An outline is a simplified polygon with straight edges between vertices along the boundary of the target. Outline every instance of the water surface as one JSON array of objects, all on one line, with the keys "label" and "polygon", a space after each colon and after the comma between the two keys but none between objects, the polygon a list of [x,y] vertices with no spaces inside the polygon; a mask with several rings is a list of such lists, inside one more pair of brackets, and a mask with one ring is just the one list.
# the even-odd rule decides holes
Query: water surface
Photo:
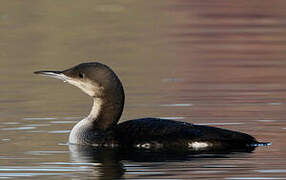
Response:
[{"label": "water surface", "polygon": [[[286,40],[285,1],[281,0],[238,1],[216,0],[195,1],[191,0],[182,0],[170,1],[162,0],[149,2],[145,1],[116,0],[110,1],[48,1],[39,0],[35,1],[2,1],[0,8],[0,68],[0,94],[0,178],[31,179],[70,179],[74,178],[83,179],[209,179],[286,179],[286,120],[285,108],[286,86]],[[123,154],[117,151],[76,149],[69,147],[66,143],[71,127],[79,120],[88,114],[92,101],[84,94],[75,88],[56,80],[36,76],[31,73],[36,70],[49,69],[64,69],[82,62],[97,60],[111,66],[119,76],[124,85],[126,93],[126,105],[121,121],[142,117],[159,117],[200,124],[204,124],[246,132],[254,136],[259,140],[272,142],[271,147],[260,147],[251,153],[215,154],[185,155],[144,153],[138,154]]]}]

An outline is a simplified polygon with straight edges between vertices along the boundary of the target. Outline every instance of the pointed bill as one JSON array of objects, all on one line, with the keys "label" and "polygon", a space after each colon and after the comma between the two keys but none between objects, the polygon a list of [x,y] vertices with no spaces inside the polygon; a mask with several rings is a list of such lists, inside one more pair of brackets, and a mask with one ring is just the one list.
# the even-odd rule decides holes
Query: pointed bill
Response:
[{"label": "pointed bill", "polygon": [[75,77],[70,77],[65,73],[69,70],[65,70],[63,71],[38,71],[34,72],[34,74],[38,74],[44,76],[50,77],[62,80],[65,82],[70,84],[79,88],[84,92],[90,96],[94,98],[95,94],[100,94],[101,88],[95,83],[91,83],[93,82],[89,81]]},{"label": "pointed bill", "polygon": [[70,78],[64,74],[63,75],[62,71],[38,71],[34,72],[34,74],[38,74],[44,76],[50,77],[58,79],[65,81],[71,80],[70,79]]}]

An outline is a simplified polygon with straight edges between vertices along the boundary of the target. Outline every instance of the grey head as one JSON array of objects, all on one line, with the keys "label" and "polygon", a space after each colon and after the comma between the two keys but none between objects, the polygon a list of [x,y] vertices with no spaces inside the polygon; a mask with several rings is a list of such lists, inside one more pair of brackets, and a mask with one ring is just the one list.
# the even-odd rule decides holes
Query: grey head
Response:
[{"label": "grey head", "polygon": [[88,95],[92,97],[101,97],[107,95],[113,95],[113,91],[116,94],[123,89],[122,85],[119,79],[115,73],[107,66],[103,64],[96,62],[91,62],[89,63],[83,63],[62,71],[37,71],[33,73],[38,74],[45,76],[60,79],[79,88]]},{"label": "grey head", "polygon": [[92,111],[90,115],[96,123],[98,127],[105,129],[117,123],[120,117],[123,110],[124,102],[124,92],[123,87],[121,82],[115,73],[107,66],[103,64],[96,62],[90,62],[88,63],[83,63],[62,71],[37,71],[33,73],[37,74],[50,77],[63,80],[63,81],[75,86],[79,88],[84,92],[90,96],[93,97],[94,101],[100,101],[100,107],[94,108],[91,111],[100,110],[100,112],[93,113]]}]

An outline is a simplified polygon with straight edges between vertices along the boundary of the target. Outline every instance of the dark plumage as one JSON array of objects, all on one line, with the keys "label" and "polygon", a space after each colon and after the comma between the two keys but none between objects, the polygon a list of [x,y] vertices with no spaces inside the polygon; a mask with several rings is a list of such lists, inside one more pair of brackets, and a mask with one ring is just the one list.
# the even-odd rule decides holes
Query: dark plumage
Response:
[{"label": "dark plumage", "polygon": [[78,87],[94,99],[94,104],[89,116],[74,126],[70,135],[69,142],[73,144],[100,146],[147,149],[152,149],[159,150],[166,149],[188,151],[209,151],[237,149],[244,149],[246,148],[253,149],[254,145],[260,144],[255,138],[247,134],[210,126],[194,125],[189,123],[155,118],[145,118],[126,121],[122,123],[117,124],[122,113],[124,105],[124,92],[122,84],[116,74],[107,66],[96,62],[91,63],[83,63],[69,69],[62,71],[38,71],[34,73],[61,79],[73,85]]}]

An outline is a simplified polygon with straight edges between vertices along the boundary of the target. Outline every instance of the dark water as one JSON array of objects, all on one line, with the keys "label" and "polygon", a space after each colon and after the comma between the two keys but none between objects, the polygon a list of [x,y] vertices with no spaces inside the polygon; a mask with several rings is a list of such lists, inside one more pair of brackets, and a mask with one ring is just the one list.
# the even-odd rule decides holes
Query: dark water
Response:
[{"label": "dark water", "polygon": [[[184,0],[133,1],[129,0],[99,1],[57,1],[53,0],[13,1],[3,0],[0,4],[0,94],[0,178],[31,179],[208,179],[286,179],[286,115],[285,111],[286,83],[286,0],[256,0],[250,1],[206,0],[202,1]],[[77,89],[56,80],[33,76],[32,71],[43,69],[63,69],[82,62],[96,60],[109,65],[115,70],[123,82],[127,97],[125,109],[121,121],[142,117],[163,117],[200,124],[206,124],[245,132],[254,136],[259,140],[272,142],[271,147],[260,147],[251,153],[179,155],[174,154],[128,153],[106,150],[77,149],[66,144],[70,129],[77,121],[87,115],[90,109],[91,100]]]}]

